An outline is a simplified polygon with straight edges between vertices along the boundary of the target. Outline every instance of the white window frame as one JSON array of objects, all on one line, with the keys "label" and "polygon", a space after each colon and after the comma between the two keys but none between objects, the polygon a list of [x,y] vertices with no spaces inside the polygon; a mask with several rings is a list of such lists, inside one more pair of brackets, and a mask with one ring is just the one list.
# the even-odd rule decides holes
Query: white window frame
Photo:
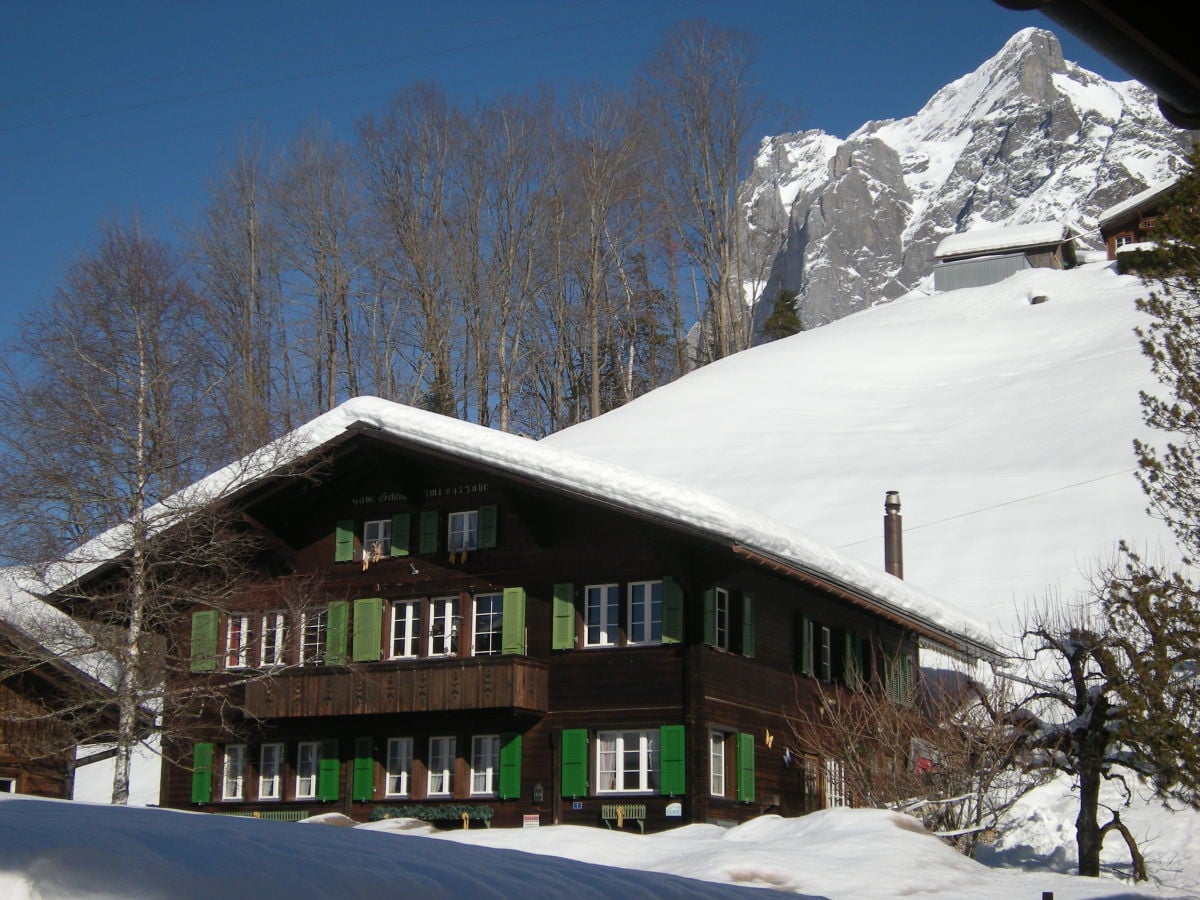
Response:
[{"label": "white window frame", "polygon": [[821,626],[819,631],[820,635],[820,652],[819,675],[822,682],[831,682],[833,674],[832,631],[829,627]]},{"label": "white window frame", "polygon": [[237,612],[228,614],[226,625],[226,643],[225,668],[244,668],[249,667],[251,659],[252,636],[251,627],[252,617],[250,613]]},{"label": "white window frame", "polygon": [[262,620],[260,655],[260,665],[265,668],[282,666],[286,663],[287,620],[286,613],[279,611],[263,613]]},{"label": "white window frame", "polygon": [[[325,608],[321,610],[304,612],[301,617],[300,642],[300,651],[299,660],[301,665],[323,665],[325,661],[328,635],[328,612]],[[317,640],[310,640],[310,631],[316,635]]]},{"label": "white window frame", "polygon": [[318,788],[320,757],[320,741],[303,741],[297,743],[297,749],[295,783],[295,799],[300,800],[316,799]]},{"label": "white window frame", "polygon": [[490,592],[475,595],[473,601],[472,655],[499,655],[502,651],[503,629],[503,592]]},{"label": "white window frame", "polygon": [[710,794],[715,797],[727,797],[727,746],[728,736],[724,731],[712,730],[709,735]]},{"label": "white window frame", "polygon": [[228,744],[223,747],[222,782],[222,791],[221,800],[226,801],[240,801],[245,799],[246,744]]},{"label": "white window frame", "polygon": [[611,647],[617,645],[619,630],[618,620],[620,601],[620,592],[618,583],[587,585],[584,590],[584,647]]},{"label": "white window frame", "polygon": [[[659,780],[658,729],[641,730],[631,729],[627,730],[597,732],[595,772],[595,782],[598,794],[615,793],[653,793],[657,791]],[[631,758],[637,765],[629,765]]]},{"label": "white window frame", "polygon": [[16,788],[17,779],[14,777],[5,776],[0,778],[0,793],[17,793]]},{"label": "white window frame", "polygon": [[478,509],[449,513],[447,524],[447,547],[450,552],[469,551],[477,549],[478,545]]},{"label": "white window frame", "polygon": [[385,797],[406,797],[410,795],[413,769],[413,738],[409,737],[389,738],[387,746],[387,762],[385,784]]},{"label": "white window frame", "polygon": [[660,644],[662,635],[662,581],[658,580],[630,582],[627,591],[627,643],[631,645],[643,645]]},{"label": "white window frame", "polygon": [[824,766],[825,794],[825,808],[845,807],[849,806],[845,772],[841,763],[835,760],[826,760]]},{"label": "white window frame", "polygon": [[730,593],[727,589],[718,587],[714,591],[714,646],[720,649],[727,650],[731,649],[731,616]]},{"label": "white window frame", "polygon": [[470,795],[475,796],[494,795],[497,789],[500,751],[500,737],[497,733],[489,735],[476,735],[472,737],[470,784]]},{"label": "white window frame", "polygon": [[459,598],[455,596],[444,596],[430,599],[429,604],[430,614],[428,652],[429,657],[442,657],[456,655],[461,619],[459,612]]},{"label": "white window frame", "polygon": [[267,743],[260,746],[258,789],[258,800],[282,800],[282,775],[286,746],[281,743]]},{"label": "white window frame", "polygon": [[404,600],[392,602],[390,649],[390,657],[394,659],[402,658],[407,659],[416,658],[419,654],[421,639],[421,600]]},{"label": "white window frame", "polygon": [[427,791],[428,797],[441,797],[454,796],[454,776],[456,761],[456,737],[444,736],[430,736],[427,763],[428,774]]},{"label": "white window frame", "polygon": [[391,536],[392,521],[389,517],[384,519],[368,520],[363,522],[362,543],[362,552],[363,558],[373,561],[391,556]]}]

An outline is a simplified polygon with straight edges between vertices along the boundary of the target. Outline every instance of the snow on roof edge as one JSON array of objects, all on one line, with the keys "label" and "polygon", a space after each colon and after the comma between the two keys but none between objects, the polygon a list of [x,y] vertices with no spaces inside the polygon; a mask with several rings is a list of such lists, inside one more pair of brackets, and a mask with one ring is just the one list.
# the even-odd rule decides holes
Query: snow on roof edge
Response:
[{"label": "snow on roof edge", "polygon": [[[987,630],[919,588],[872,567],[774,519],[737,506],[687,484],[656,477],[525,438],[376,397],[360,396],[346,401],[260,449],[204,477],[149,511],[163,529],[198,503],[224,498],[294,463],[356,427],[366,425],[411,444],[536,477],[542,482],[658,519],[671,521],[778,557],[875,601],[882,607],[913,618],[965,646],[999,655]],[[129,523],[111,529],[78,548],[48,579],[48,590],[60,589],[122,554],[128,545]]]},{"label": "snow on roof edge", "polygon": [[934,251],[935,258],[990,251],[1011,250],[1060,242],[1070,238],[1070,229],[1064,224],[1051,221],[1009,226],[980,229],[952,234],[942,239]]}]

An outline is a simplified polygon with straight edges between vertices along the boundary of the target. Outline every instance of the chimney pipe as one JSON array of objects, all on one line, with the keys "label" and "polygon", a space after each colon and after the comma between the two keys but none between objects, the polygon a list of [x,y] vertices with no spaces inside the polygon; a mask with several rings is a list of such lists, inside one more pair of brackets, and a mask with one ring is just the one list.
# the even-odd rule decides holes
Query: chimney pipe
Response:
[{"label": "chimney pipe", "polygon": [[884,565],[887,572],[899,578],[903,578],[902,518],[900,514],[901,503],[898,491],[887,491],[885,499],[884,535]]}]

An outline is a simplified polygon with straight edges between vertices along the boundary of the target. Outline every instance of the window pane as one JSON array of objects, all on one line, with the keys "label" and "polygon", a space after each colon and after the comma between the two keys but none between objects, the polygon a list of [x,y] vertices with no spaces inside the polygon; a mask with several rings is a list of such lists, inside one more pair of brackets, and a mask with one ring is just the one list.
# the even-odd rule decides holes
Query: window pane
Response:
[{"label": "window pane", "polygon": [[433,795],[447,795],[453,793],[453,773],[455,758],[455,737],[434,737],[430,738],[428,766],[429,771],[428,794]]},{"label": "window pane", "polygon": [[420,605],[418,600],[393,603],[392,630],[392,642],[391,657],[396,658],[417,656],[420,616]]},{"label": "window pane", "polygon": [[495,779],[499,764],[499,735],[485,735],[472,737],[472,773],[471,794],[491,794],[495,792]]},{"label": "window pane", "polygon": [[318,761],[319,757],[319,742],[301,742],[297,748],[296,793],[297,799],[312,799],[316,794]]},{"label": "window pane", "polygon": [[260,800],[272,800],[281,798],[281,776],[283,757],[283,744],[264,744],[260,750],[259,784],[258,796]]},{"label": "window pane", "polygon": [[226,745],[224,755],[223,784],[222,797],[226,800],[243,800],[245,756],[245,745]]},{"label": "window pane", "polygon": [[388,743],[387,776],[385,791],[388,796],[407,796],[410,791],[410,784],[413,760],[413,738],[392,738]]},{"label": "window pane", "polygon": [[612,646],[617,643],[618,585],[590,585],[585,588],[585,646]]},{"label": "window pane", "polygon": [[474,632],[473,651],[475,655],[489,655],[502,653],[503,593],[476,595],[474,605]]},{"label": "window pane", "polygon": [[327,623],[327,610],[322,610],[318,612],[309,612],[304,614],[302,620],[302,630],[301,663],[305,665],[318,665],[323,664],[325,655]]},{"label": "window pane", "polygon": [[429,655],[434,656],[452,655],[458,651],[458,636],[459,622],[457,598],[438,598],[430,601],[431,613]]}]

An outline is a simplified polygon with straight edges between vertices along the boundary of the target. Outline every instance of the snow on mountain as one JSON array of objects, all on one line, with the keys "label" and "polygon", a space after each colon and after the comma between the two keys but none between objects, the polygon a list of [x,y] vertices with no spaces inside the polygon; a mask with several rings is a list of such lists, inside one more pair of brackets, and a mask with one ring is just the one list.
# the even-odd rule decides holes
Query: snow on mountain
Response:
[{"label": "snow on mountain", "polygon": [[747,296],[773,298],[781,289],[799,291],[801,318],[809,328],[904,294],[929,274],[934,246],[949,234],[975,228],[1055,220],[1071,226],[1093,244],[1100,210],[1146,187],[1176,178],[1195,133],[1175,129],[1160,116],[1153,93],[1134,82],[1113,83],[1064,59],[1058,40],[1050,31],[1028,28],[1016,34],[993,59],[938,91],[918,113],[907,118],[868,122],[843,141],[818,130],[766,138],[742,192],[747,228],[740,274]]},{"label": "snow on mountain", "polygon": [[1164,526],[1143,514],[1146,502],[1134,478],[1133,437],[1144,436],[1137,391],[1156,387],[1133,331],[1141,318],[1133,303],[1146,289],[1135,277],[1116,275],[1108,265],[1092,264],[1069,271],[1029,269],[992,286],[928,295],[920,292],[712,364],[608,414],[543,439],[547,443],[689,483],[783,521],[871,564],[882,567],[882,509],[886,490],[899,490],[903,502],[905,578],[992,627],[999,638],[1015,629],[1027,602],[1049,597],[1065,600],[1086,592],[1091,571],[1123,537],[1139,548],[1165,551],[1172,546]]}]

